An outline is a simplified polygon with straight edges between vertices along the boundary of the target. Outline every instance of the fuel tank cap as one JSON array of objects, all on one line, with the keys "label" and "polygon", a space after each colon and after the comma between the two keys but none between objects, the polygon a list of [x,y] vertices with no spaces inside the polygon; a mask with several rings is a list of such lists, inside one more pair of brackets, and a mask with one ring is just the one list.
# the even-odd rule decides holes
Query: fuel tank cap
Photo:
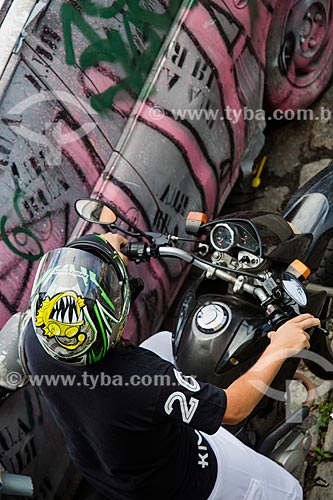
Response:
[{"label": "fuel tank cap", "polygon": [[208,334],[213,334],[219,331],[225,326],[229,319],[229,315],[228,310],[219,304],[215,303],[212,303],[201,306],[199,310],[197,311],[195,320],[197,328],[203,333]]}]

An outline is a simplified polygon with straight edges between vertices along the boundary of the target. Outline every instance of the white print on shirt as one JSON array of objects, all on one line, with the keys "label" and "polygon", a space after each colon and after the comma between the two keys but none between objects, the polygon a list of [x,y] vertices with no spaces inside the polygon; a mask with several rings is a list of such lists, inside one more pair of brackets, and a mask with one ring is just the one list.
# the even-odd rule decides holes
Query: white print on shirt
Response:
[{"label": "white print on shirt", "polygon": [[[198,399],[191,397],[188,404],[186,397],[181,391],[176,391],[169,396],[164,406],[165,411],[168,415],[172,414],[174,402],[178,400],[179,401],[182,418],[183,422],[188,423],[192,420],[199,403]],[[195,392],[200,391],[200,385],[193,377],[189,376],[185,376],[180,372],[175,369],[173,369],[176,378],[179,384],[188,390]]]},{"label": "white print on shirt", "polygon": [[[195,430],[196,435],[197,433],[198,439],[198,443],[197,441],[198,447],[198,452],[199,450],[198,456],[199,460],[198,461],[198,465],[201,465],[202,469],[203,469],[208,466],[209,466],[209,464],[207,460],[209,455],[208,453],[208,449],[206,446],[201,444],[203,440],[201,435],[199,431]],[[203,454],[199,452],[202,451],[207,452],[207,453]]]},{"label": "white print on shirt", "polygon": [[182,392],[176,391],[169,396],[164,406],[165,411],[169,416],[173,410],[173,406],[174,402],[178,400],[180,404],[180,408],[183,422],[188,423],[192,420],[199,403],[198,399],[191,397],[188,404],[185,396]]},{"label": "white print on shirt", "polygon": [[198,382],[191,376],[185,376],[180,372],[173,368],[175,376],[179,384],[185,388],[193,392],[196,392],[200,390],[200,386]]}]

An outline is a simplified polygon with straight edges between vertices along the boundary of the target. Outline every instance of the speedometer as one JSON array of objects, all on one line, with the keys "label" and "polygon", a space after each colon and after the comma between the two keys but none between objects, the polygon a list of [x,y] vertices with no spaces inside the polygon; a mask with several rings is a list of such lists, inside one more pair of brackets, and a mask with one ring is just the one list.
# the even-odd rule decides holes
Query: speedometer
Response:
[{"label": "speedometer", "polygon": [[216,225],[212,231],[210,235],[211,242],[213,247],[217,250],[222,251],[228,251],[234,245],[235,239],[235,233],[233,229],[229,225],[224,223],[219,223],[221,224]]}]

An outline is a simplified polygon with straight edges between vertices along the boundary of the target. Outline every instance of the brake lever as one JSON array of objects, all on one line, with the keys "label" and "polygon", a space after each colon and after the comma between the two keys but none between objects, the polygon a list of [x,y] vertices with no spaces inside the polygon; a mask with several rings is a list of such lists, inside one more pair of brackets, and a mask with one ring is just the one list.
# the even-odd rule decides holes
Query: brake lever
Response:
[{"label": "brake lever", "polygon": [[314,334],[318,334],[325,335],[327,338],[329,335],[329,330],[326,329],[322,327],[316,326],[314,327],[312,327],[308,333],[310,333],[309,334],[311,338]]}]

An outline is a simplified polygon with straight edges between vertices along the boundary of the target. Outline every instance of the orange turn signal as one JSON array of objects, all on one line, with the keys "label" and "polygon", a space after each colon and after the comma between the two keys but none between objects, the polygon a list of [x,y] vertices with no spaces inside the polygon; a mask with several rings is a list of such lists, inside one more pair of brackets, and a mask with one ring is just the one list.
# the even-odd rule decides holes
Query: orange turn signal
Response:
[{"label": "orange turn signal", "polygon": [[291,263],[287,269],[287,271],[297,278],[301,278],[306,279],[310,276],[311,272],[311,271],[304,263],[299,260],[296,259]]}]

